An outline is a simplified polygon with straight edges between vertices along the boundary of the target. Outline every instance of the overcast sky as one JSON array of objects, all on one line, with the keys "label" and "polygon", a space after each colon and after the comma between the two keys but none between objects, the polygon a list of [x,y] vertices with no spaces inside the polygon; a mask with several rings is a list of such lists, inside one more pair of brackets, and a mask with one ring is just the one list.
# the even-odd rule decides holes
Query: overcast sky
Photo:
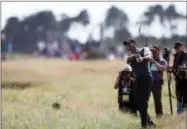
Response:
[{"label": "overcast sky", "polygon": [[[165,8],[169,6],[170,4],[174,4],[178,12],[182,13],[186,15],[186,3],[184,2],[2,2],[1,4],[2,8],[1,23],[1,28],[3,28],[6,23],[7,18],[11,17],[12,16],[16,16],[20,19],[23,19],[24,17],[42,10],[51,10],[55,15],[58,21],[60,18],[62,13],[66,13],[68,15],[73,17],[74,16],[78,15],[79,12],[84,9],[87,9],[90,16],[90,21],[91,23],[86,28],[80,25],[76,24],[72,25],[68,34],[71,38],[77,39],[82,42],[85,42],[87,39],[89,34],[92,33],[92,34],[95,39],[99,39],[100,38],[99,33],[99,27],[96,25],[103,21],[106,14],[107,9],[114,5],[123,10],[128,14],[130,21],[130,23],[129,28],[134,37],[138,34],[138,30],[136,25],[134,24],[141,18],[141,14],[146,10],[149,5],[160,4]],[[159,37],[163,34],[167,36],[171,35],[169,31],[165,30],[158,24],[157,19],[156,19],[154,24],[153,24],[151,28],[142,28],[142,33],[154,35],[154,36]],[[180,34],[186,34],[186,22],[184,21],[180,21],[177,23],[178,27],[177,33]]]}]

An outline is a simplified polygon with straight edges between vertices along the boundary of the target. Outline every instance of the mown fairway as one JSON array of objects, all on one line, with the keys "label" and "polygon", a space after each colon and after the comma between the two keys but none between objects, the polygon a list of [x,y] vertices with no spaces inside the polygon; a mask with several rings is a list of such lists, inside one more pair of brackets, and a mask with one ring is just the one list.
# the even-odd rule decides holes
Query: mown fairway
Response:
[{"label": "mown fairway", "polygon": [[[2,92],[2,123],[3,129],[139,129],[141,128],[139,119],[128,114],[124,114],[118,111],[117,96],[117,91],[112,88],[119,70],[123,67],[124,63],[123,61],[80,61],[78,62],[64,61],[60,59],[41,59],[27,58],[25,59],[17,59],[15,60],[2,62],[2,81],[3,85]],[[154,105],[151,95],[149,106],[149,112],[154,121],[159,125],[158,129],[185,129],[186,127],[184,115],[180,116],[170,116],[167,82],[166,80],[163,92],[163,98],[164,118],[158,120],[155,118]],[[16,86],[12,87],[4,84],[12,83],[16,82],[21,84],[28,83],[28,87],[22,88]],[[61,104],[61,108],[58,110],[52,108],[53,102],[57,102]],[[176,115],[176,102],[173,98],[173,104],[174,112]]]}]

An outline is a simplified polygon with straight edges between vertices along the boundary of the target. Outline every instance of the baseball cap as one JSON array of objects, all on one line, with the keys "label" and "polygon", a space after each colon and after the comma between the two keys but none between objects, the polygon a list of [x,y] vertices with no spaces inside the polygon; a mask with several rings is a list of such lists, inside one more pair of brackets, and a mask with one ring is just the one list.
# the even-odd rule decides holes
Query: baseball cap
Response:
[{"label": "baseball cap", "polygon": [[178,47],[182,46],[182,43],[178,41],[176,43],[175,41],[174,48],[178,48]]},{"label": "baseball cap", "polygon": [[160,47],[158,45],[154,45],[153,48],[153,49],[160,50]]},{"label": "baseball cap", "polygon": [[132,38],[130,38],[122,43],[124,44],[122,45],[127,45],[127,43],[135,43],[136,45],[136,41]]},{"label": "baseball cap", "polygon": [[128,72],[132,72],[132,67],[131,66],[126,64],[123,69],[123,71]]}]

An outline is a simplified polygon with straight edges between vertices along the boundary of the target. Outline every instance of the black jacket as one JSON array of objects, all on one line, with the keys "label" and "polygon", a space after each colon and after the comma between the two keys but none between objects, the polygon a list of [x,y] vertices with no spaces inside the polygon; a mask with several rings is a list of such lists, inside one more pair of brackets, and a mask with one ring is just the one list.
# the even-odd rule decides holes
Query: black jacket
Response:
[{"label": "black jacket", "polygon": [[173,68],[173,72],[177,80],[178,78],[179,80],[179,77],[176,73],[180,65],[182,65],[184,57],[187,56],[187,53],[183,52],[181,54],[180,52],[180,56],[178,53],[174,54],[174,61]]},{"label": "black jacket", "polygon": [[[135,82],[131,81],[129,83],[125,82],[123,79],[120,79],[120,81],[118,91],[118,103],[122,103],[123,100],[122,99],[123,95],[128,95],[129,97],[129,102],[134,101],[133,96],[133,91],[134,83]],[[124,88],[128,89],[126,90],[128,91],[124,92]]]}]

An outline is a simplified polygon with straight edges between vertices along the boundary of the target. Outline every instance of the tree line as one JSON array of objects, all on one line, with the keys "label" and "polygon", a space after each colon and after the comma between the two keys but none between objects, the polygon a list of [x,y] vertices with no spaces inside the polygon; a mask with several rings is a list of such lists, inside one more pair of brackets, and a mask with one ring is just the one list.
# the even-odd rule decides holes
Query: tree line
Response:
[{"label": "tree line", "polygon": [[[42,40],[46,42],[57,41],[62,43],[65,41],[71,44],[83,44],[80,41],[72,39],[67,36],[68,31],[73,23],[77,23],[85,27],[90,23],[90,18],[89,14],[87,10],[82,10],[77,16],[71,17],[64,13],[62,13],[61,18],[58,22],[55,16],[52,11],[48,10],[44,10],[28,16],[21,20],[17,17],[12,17],[8,18],[5,26],[1,32],[6,35],[6,40],[10,40],[14,45],[14,52],[20,52],[31,53],[36,49],[36,45],[38,41]],[[142,15],[142,19],[141,19],[136,23],[142,26],[150,27],[154,21],[156,17],[158,17],[161,25],[162,25],[164,29],[168,25],[172,34],[171,38],[164,38],[164,43],[159,39],[153,36],[149,36],[148,38],[152,45],[153,44],[166,45],[170,45],[173,40],[180,40],[184,42],[186,41],[186,35],[180,36],[175,33],[177,26],[176,22],[179,20],[186,20],[187,16],[183,14],[178,13],[174,5],[170,5],[165,10],[161,5],[153,5],[148,7]],[[92,38],[88,39],[85,44],[86,47],[90,44],[101,44],[101,42],[107,43],[107,46],[110,51],[115,51],[116,45],[120,44],[123,40],[127,38],[132,37],[132,35],[128,28],[129,22],[129,18],[127,13],[121,9],[115,6],[111,6],[107,11],[105,18],[103,23],[101,23],[102,31],[106,32],[109,28],[113,28],[114,33],[114,37],[107,37],[103,36],[100,41],[97,41]],[[136,37],[140,42],[143,46],[145,41],[145,36],[142,34]]]}]

